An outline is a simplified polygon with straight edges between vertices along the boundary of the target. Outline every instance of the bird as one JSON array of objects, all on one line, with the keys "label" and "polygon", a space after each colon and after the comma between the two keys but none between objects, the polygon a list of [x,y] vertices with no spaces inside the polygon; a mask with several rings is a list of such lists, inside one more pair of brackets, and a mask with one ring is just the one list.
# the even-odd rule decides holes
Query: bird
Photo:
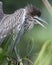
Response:
[{"label": "bird", "polygon": [[5,15],[0,22],[0,40],[4,39],[11,31],[17,29],[17,32],[19,32],[21,27],[23,24],[24,22],[24,28],[27,29],[27,28],[30,29],[35,25],[33,24],[39,24],[44,27],[46,27],[42,24],[40,24],[42,23],[38,21],[41,21],[47,24],[47,23],[42,20],[40,20],[42,19],[38,17],[42,14],[41,13],[38,9],[34,8],[34,6],[30,5],[29,5],[24,8],[20,8],[22,9],[17,10],[12,14]]},{"label": "bird", "polygon": [[[46,28],[43,24],[44,22],[47,26],[47,22],[46,22],[43,20],[42,20],[40,16],[41,16],[41,11],[37,8],[36,8],[31,4],[24,7],[25,8],[20,8],[15,11],[14,13],[10,14],[5,14],[5,16],[3,16],[0,22],[0,45],[3,43],[1,43],[5,38],[5,36],[6,38],[8,34],[9,35],[12,31],[14,33],[13,37],[14,43],[12,47],[14,48],[17,58],[18,56],[18,55],[16,51],[16,46],[18,42],[19,42],[21,37],[24,33],[24,32],[33,28],[35,24],[39,24],[40,25],[44,28],[46,29]],[[17,42],[17,43],[16,44],[16,42]]]}]

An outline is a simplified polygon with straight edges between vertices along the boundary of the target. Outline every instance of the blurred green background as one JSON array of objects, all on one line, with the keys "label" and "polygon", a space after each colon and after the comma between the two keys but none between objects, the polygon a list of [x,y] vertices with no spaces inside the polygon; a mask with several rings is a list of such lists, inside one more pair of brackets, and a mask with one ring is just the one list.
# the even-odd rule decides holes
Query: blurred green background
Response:
[{"label": "blurred green background", "polygon": [[[47,29],[42,28],[41,26],[37,25],[34,26],[34,28],[31,30],[26,32],[22,37],[18,45],[17,45],[17,51],[21,57],[29,57],[32,60],[34,61],[36,58],[42,46],[46,40],[47,41],[47,40],[52,40],[52,15],[47,10],[43,4],[41,0],[1,0],[3,2],[3,10],[4,10],[4,13],[9,14],[13,13],[16,10],[20,8],[22,8],[25,7],[26,5],[28,5],[28,4],[33,4],[35,7],[39,8],[41,11],[42,12],[41,17],[43,20],[45,20],[46,22],[48,22],[48,26],[47,26]],[[11,43],[11,39],[10,40],[8,39],[7,40],[6,39],[4,43],[6,43],[3,45],[1,50],[3,49],[3,52],[1,52],[1,54],[4,53],[7,51],[6,49],[8,49],[8,46],[10,47],[11,45],[10,44]],[[2,57],[6,58],[4,57],[5,54],[3,55],[2,56],[0,55],[1,56],[1,60],[2,60]],[[52,4],[52,0],[49,0],[50,4]],[[9,38],[11,38],[9,37]],[[7,43],[7,42],[9,42]],[[9,40],[9,41],[8,41]],[[9,54],[10,54],[10,53]],[[2,61],[3,62],[3,61]]]}]

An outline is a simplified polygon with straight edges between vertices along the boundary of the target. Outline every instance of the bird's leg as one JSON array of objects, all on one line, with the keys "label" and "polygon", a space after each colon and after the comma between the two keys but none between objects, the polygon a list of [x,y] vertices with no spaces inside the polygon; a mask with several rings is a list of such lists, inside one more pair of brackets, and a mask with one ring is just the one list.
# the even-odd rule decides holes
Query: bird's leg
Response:
[{"label": "bird's leg", "polygon": [[18,60],[18,62],[21,62],[22,61],[20,57],[17,52],[16,47],[17,44],[19,43],[20,39],[24,32],[24,25],[22,25],[21,28],[16,37],[14,40],[14,42],[13,49]]},{"label": "bird's leg", "polygon": [[14,48],[14,51],[17,58],[17,61],[19,62],[23,61],[22,60],[18,54],[16,49],[16,45]]},{"label": "bird's leg", "polygon": [[15,59],[17,60],[15,60],[16,64],[14,65],[20,65],[18,64],[22,62],[22,60],[17,52],[16,45],[13,49],[14,52],[16,57]]},{"label": "bird's leg", "polygon": [[[13,39],[14,43],[13,41],[14,46],[13,44],[13,50],[15,54],[16,58],[16,59],[19,63],[21,59],[20,58],[20,57],[17,52],[16,45],[17,45],[16,42],[16,37],[18,37],[19,33],[18,35],[14,33],[16,33],[13,29]],[[17,43],[19,43],[20,38],[17,38]]]}]

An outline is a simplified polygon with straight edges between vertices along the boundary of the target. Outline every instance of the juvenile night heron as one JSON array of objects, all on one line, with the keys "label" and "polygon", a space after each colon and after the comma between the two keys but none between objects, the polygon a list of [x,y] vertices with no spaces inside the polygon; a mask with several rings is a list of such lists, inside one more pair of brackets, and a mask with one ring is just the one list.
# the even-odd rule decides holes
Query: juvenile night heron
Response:
[{"label": "juvenile night heron", "polygon": [[[43,21],[40,17],[41,13],[40,10],[39,10],[32,5],[29,5],[23,8],[21,8],[17,10],[12,14],[8,14],[8,16],[6,13],[5,17],[4,15],[1,21],[0,22],[0,42],[10,33],[11,33],[12,30],[13,32],[16,36],[12,39],[15,41],[13,47],[15,50],[16,51],[15,45],[16,47],[16,41],[18,43],[21,37],[26,30],[30,30],[32,28],[34,28],[32,27],[36,24],[40,24],[42,27],[46,28],[42,23],[48,24],[46,23],[48,22]],[[18,32],[18,35],[15,34]],[[0,44],[1,46],[1,42]]]}]

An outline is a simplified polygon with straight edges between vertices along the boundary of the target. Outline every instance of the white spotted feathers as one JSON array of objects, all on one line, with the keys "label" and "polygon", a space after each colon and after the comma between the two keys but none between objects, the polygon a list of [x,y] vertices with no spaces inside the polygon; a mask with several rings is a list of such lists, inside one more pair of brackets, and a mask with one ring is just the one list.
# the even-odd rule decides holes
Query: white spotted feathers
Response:
[{"label": "white spotted feathers", "polygon": [[25,9],[20,9],[16,11],[12,14],[11,15],[7,15],[4,17],[3,18],[0,23],[0,40],[4,38],[13,30],[16,30],[14,32],[17,30],[19,32],[21,26],[24,22],[25,18]]}]

